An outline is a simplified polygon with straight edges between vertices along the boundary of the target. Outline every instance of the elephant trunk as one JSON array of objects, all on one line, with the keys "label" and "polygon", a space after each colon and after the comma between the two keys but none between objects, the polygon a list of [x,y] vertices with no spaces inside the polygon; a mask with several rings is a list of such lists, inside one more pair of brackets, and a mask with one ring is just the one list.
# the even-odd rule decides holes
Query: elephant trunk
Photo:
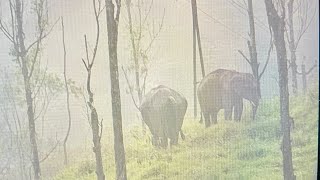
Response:
[{"label": "elephant trunk", "polygon": [[252,103],[252,119],[255,120],[256,115],[259,104],[259,103],[256,104]]}]

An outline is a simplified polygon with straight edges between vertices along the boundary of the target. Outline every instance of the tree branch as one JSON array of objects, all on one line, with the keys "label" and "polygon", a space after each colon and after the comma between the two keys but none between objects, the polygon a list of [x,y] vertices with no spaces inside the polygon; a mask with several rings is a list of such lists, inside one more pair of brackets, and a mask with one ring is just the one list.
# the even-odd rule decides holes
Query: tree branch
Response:
[{"label": "tree branch", "polygon": [[250,61],[244,54],[241,50],[238,50],[238,51],[249,64],[251,65],[251,62]]},{"label": "tree branch", "polygon": [[57,141],[57,142],[53,148],[45,155],[46,156],[42,158],[39,162],[41,163],[45,161],[54,151],[58,146],[60,142],[61,141]]},{"label": "tree branch", "polygon": [[132,91],[132,87],[130,85],[129,80],[127,74],[124,69],[122,65],[122,69],[126,79],[127,85],[129,86],[129,90],[131,95],[132,100],[136,108],[139,110],[139,106],[137,104],[135,99],[134,98],[133,92]]},{"label": "tree branch", "polygon": [[315,61],[315,63],[306,73],[306,75],[310,74],[313,70],[313,69],[317,67],[317,63]]},{"label": "tree branch", "polygon": [[271,52],[273,49],[273,45],[272,34],[271,36],[270,43],[270,47],[269,47],[267,59],[265,64],[258,78],[260,79],[258,80],[260,80],[265,71],[270,59],[271,53]]}]

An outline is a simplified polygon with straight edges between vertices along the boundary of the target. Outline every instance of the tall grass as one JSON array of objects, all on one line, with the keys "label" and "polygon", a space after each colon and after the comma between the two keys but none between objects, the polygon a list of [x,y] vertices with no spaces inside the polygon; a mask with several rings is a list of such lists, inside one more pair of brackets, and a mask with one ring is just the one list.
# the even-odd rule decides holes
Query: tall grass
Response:
[{"label": "tall grass", "polygon": [[[271,100],[266,100],[262,102],[258,110],[257,119],[253,121],[249,119],[249,112],[245,113],[241,122],[225,121],[220,115],[218,124],[206,129],[203,125],[191,119],[186,119],[183,128],[186,135],[186,141],[180,141],[178,145],[170,148],[166,150],[153,147],[150,142],[148,136],[141,136],[139,127],[134,128],[125,135],[126,143],[127,169],[128,178],[134,180],[151,179],[282,179],[282,157],[280,149],[281,136],[279,114],[279,99],[275,98]],[[290,113],[294,120],[294,125],[292,139],[294,171],[298,179],[313,179],[317,157],[318,135],[318,95],[317,91],[310,91],[307,95],[303,95],[293,98],[290,103]],[[82,179],[84,180],[95,179],[95,169],[93,160],[87,159],[64,170],[54,178],[57,180],[72,179]],[[115,175],[115,171],[112,145],[104,145],[104,154],[103,154],[107,179],[114,179]]]}]

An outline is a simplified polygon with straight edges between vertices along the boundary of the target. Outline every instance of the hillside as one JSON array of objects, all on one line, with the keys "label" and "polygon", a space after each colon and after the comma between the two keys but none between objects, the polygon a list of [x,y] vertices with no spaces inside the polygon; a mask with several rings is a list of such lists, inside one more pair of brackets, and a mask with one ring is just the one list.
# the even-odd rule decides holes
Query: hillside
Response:
[{"label": "hillside", "polygon": [[[186,141],[180,141],[179,145],[170,149],[166,150],[154,148],[147,138],[141,137],[139,128],[135,128],[125,135],[126,143],[126,151],[128,179],[138,180],[145,179],[282,179],[282,157],[280,149],[280,140],[279,107],[278,99],[266,100],[260,106],[256,121],[249,120],[248,116],[244,115],[242,122],[238,123],[237,122],[225,121],[220,116],[218,124],[205,130],[203,125],[191,119],[186,119],[183,128],[186,135]],[[292,143],[293,149],[293,160],[295,173],[298,179],[312,179],[317,158],[318,134],[318,93],[310,91],[307,95],[294,98],[291,102],[291,115],[294,119],[293,139]],[[84,180],[95,179],[95,169],[94,162],[84,155],[79,155],[78,158],[83,157],[83,161],[77,163],[71,167],[64,170],[54,178],[57,180],[74,179],[82,179]],[[114,164],[113,145],[104,146],[104,166],[106,171],[107,179],[114,179],[115,171]]]}]

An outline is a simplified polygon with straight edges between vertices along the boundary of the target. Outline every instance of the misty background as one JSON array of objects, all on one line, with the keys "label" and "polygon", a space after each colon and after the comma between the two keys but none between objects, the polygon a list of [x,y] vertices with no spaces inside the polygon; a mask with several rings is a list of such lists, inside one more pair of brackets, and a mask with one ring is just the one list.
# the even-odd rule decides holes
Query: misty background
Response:
[{"label": "misty background", "polygon": [[[186,0],[159,0],[154,2],[148,19],[154,26],[158,26],[164,14],[163,28],[152,46],[149,58],[149,68],[146,86],[146,92],[157,85],[165,85],[183,94],[188,100],[187,116],[191,116],[193,111],[192,21],[191,8],[190,2]],[[242,72],[251,72],[251,68],[238,52],[239,49],[248,54],[247,46],[248,32],[249,31],[247,13],[238,5],[243,1],[219,0],[200,0],[198,4],[198,14],[206,74],[220,68],[231,69]],[[86,33],[89,43],[89,50],[93,45],[95,34],[95,24],[94,20],[92,2],[84,0],[54,0],[49,2],[49,16],[51,25],[62,16],[64,17],[67,57],[67,76],[76,82],[77,86],[84,88],[86,79],[86,71],[80,59],[85,57],[84,36]],[[112,126],[109,67],[107,44],[106,18],[104,13],[101,17],[101,37],[96,61],[93,72],[92,83],[92,89],[95,96],[95,104],[100,118],[104,118],[104,127]],[[121,66],[125,67],[132,63],[131,48],[127,16],[124,2],[120,18],[118,52],[123,124],[125,130],[132,125],[140,125],[139,114],[131,99]],[[58,22],[44,42],[44,48],[41,55],[43,66],[47,66],[49,72],[56,73],[59,77],[63,78],[63,58],[62,35],[60,23]],[[90,143],[91,137],[91,131],[86,118],[84,101],[82,97],[76,98],[72,96],[71,101],[71,112],[73,124],[70,136],[70,140],[75,147],[85,141]],[[67,126],[67,112],[65,102],[65,93],[53,100],[49,107],[44,127],[46,132],[44,136],[52,137],[58,135],[64,136]],[[297,51],[297,65],[301,65],[303,56],[306,56],[306,68],[311,67],[318,58],[319,41],[318,26],[320,20],[316,17],[303,37]],[[254,2],[254,11],[256,18],[256,35],[258,59],[262,66],[265,62],[269,46],[270,36],[265,8],[263,0]],[[277,75],[277,65],[274,49],[266,71],[261,81],[262,96],[269,99],[278,94]],[[17,66],[9,54],[11,44],[1,32],[0,37],[0,68],[9,69]],[[25,32],[29,34],[34,32],[34,17],[28,12],[24,22],[27,28]],[[6,21],[9,13],[6,1],[0,0],[1,6],[0,16]],[[317,81],[317,69],[307,81]],[[197,80],[201,80],[200,62],[197,66]],[[26,2],[25,9],[29,11],[31,5]],[[137,13],[133,6],[133,16],[137,18]],[[313,0],[314,6],[318,7],[318,0]],[[138,24],[134,17],[134,26]],[[33,39],[27,39],[28,45]],[[144,1],[146,7],[149,1]],[[148,31],[143,35],[148,36]],[[132,84],[135,80],[131,78]]]}]

